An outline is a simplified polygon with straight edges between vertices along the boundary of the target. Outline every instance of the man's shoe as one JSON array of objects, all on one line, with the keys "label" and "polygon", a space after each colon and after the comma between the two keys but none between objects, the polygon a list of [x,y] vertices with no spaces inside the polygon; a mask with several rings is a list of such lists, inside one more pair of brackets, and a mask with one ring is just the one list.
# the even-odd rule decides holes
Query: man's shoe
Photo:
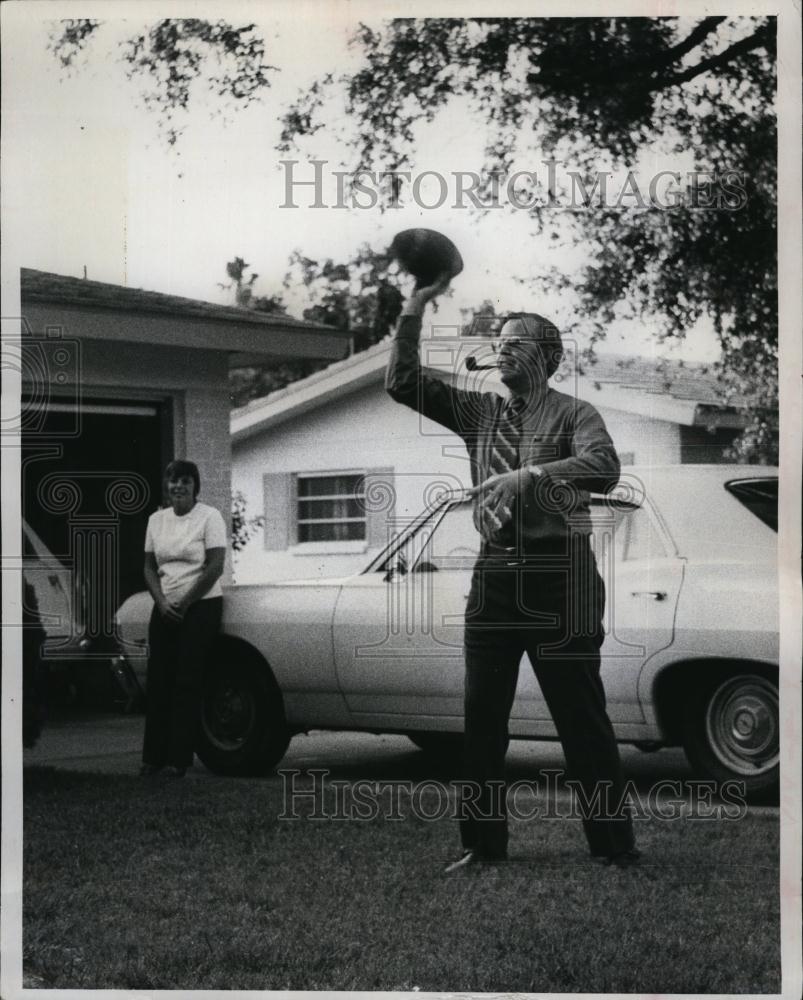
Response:
[{"label": "man's shoe", "polygon": [[634,866],[639,864],[641,857],[641,852],[634,847],[629,850],[608,856],[604,860],[605,865],[626,868]]},{"label": "man's shoe", "polygon": [[483,854],[475,849],[465,849],[460,858],[455,861],[448,864],[444,870],[444,874],[450,874],[466,868],[479,865],[490,866],[507,861],[507,854],[499,855],[489,855]]},{"label": "man's shoe", "polygon": [[162,773],[164,777],[171,779],[184,778],[186,774],[186,768],[182,767],[178,767],[170,765],[164,768]]},{"label": "man's shoe", "polygon": [[480,854],[476,850],[470,849],[466,849],[458,859],[448,864],[444,870],[444,874],[451,874],[476,865],[480,863],[482,859]]}]

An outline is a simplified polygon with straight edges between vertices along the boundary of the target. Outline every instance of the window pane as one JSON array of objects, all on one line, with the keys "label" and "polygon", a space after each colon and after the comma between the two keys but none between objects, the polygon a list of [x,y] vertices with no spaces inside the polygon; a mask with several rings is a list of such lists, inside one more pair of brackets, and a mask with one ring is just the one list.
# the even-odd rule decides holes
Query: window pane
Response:
[{"label": "window pane", "polygon": [[345,498],[340,500],[320,500],[316,499],[304,500],[299,500],[298,507],[298,514],[299,520],[320,519],[332,518],[336,519],[349,518],[365,518],[365,510],[361,501]]},{"label": "window pane", "polygon": [[614,565],[624,558],[625,545],[628,529],[628,521],[634,511],[625,511],[616,505],[604,502],[591,505],[592,528],[592,547],[600,572],[606,580],[612,560]]},{"label": "window pane", "polygon": [[365,522],[346,522],[344,523],[326,523],[322,524],[308,523],[299,523],[298,528],[298,542],[340,541],[365,540]]},{"label": "window pane", "polygon": [[464,570],[472,568],[476,560],[480,545],[480,538],[473,523],[471,502],[450,507],[443,517],[423,553],[420,562],[427,564],[428,568],[434,566],[439,569]]},{"label": "window pane", "polygon": [[659,536],[646,510],[640,509],[627,514],[627,540],[624,554],[624,558],[628,560],[658,558],[664,557],[666,552]]},{"label": "window pane", "polygon": [[362,475],[351,475],[312,477],[298,477],[298,496],[303,497],[357,495],[357,488],[360,487],[360,496],[362,492],[363,480]]},{"label": "window pane", "polygon": [[742,481],[736,481],[726,484],[726,489],[757,517],[777,533],[778,527],[778,480],[769,478],[764,480]]}]

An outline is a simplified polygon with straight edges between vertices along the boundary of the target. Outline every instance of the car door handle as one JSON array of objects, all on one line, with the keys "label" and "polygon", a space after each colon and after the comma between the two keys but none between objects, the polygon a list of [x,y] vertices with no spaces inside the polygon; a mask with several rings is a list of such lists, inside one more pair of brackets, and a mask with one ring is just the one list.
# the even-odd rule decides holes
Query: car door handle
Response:
[{"label": "car door handle", "polygon": [[633,591],[630,596],[641,596],[650,597],[656,601],[662,601],[666,599],[668,593],[660,591]]}]

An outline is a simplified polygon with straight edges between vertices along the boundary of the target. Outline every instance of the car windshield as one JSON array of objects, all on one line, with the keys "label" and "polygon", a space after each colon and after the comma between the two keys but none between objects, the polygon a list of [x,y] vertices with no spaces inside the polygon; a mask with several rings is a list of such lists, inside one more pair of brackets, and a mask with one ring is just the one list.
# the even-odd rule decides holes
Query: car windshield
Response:
[{"label": "car windshield", "polygon": [[778,528],[778,478],[768,478],[758,479],[750,479],[729,481],[724,487],[762,522],[777,532]]},{"label": "car windshield", "polygon": [[400,532],[361,572],[366,573],[385,571],[393,564],[397,557],[406,562],[407,558],[403,551],[405,547],[413,537],[417,535],[425,524],[433,518],[439,518],[446,507],[455,502],[460,503],[465,497],[465,491],[449,491],[440,496],[418,516],[409,528]]}]

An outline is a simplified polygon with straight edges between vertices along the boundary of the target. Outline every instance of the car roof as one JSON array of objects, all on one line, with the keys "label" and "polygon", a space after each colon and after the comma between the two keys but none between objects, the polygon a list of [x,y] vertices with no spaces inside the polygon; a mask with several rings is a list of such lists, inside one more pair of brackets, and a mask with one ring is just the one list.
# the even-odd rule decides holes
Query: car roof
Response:
[{"label": "car roof", "polygon": [[697,560],[769,561],[776,557],[777,534],[725,488],[727,484],[738,481],[778,480],[777,467],[730,464],[707,465],[651,466],[628,466],[623,469],[620,481],[641,492],[646,505],[653,505],[658,511],[681,556]]},{"label": "car roof", "polygon": [[733,481],[778,480],[777,467],[723,463],[655,466],[635,465],[623,467],[616,494],[634,503],[655,510],[674,543],[679,555],[696,560],[723,560],[767,562],[776,558],[777,534],[724,487]]}]

